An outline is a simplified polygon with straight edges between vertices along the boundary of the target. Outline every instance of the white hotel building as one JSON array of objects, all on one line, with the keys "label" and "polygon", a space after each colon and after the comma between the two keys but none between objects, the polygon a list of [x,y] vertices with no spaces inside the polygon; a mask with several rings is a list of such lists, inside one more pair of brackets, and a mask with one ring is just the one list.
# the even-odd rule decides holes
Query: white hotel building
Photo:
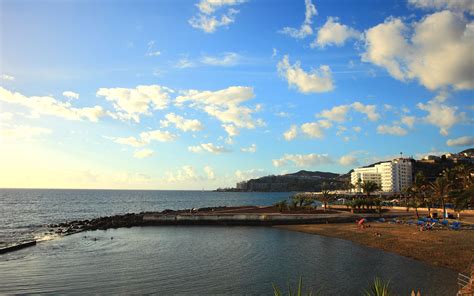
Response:
[{"label": "white hotel building", "polygon": [[361,190],[358,187],[358,182],[371,181],[377,183],[383,192],[388,192],[397,193],[402,191],[412,185],[412,163],[410,158],[399,158],[391,161],[378,164],[373,167],[357,168],[351,173],[351,182],[355,187],[357,192]]}]

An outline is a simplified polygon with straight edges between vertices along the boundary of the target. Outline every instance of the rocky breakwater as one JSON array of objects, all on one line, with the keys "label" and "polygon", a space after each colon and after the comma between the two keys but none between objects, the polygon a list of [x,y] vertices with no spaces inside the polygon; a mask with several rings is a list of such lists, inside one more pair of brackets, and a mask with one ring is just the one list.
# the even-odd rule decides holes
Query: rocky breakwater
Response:
[{"label": "rocky breakwater", "polygon": [[174,210],[167,209],[160,212],[151,212],[131,213],[120,215],[108,216],[85,220],[77,220],[65,222],[57,224],[48,224],[49,234],[68,235],[85,231],[100,230],[104,230],[114,228],[128,228],[138,226],[146,226],[156,224],[146,221],[143,219],[145,215],[164,216],[168,216],[175,217],[176,215],[195,214],[202,214],[226,209],[226,207],[209,207],[209,208]]}]

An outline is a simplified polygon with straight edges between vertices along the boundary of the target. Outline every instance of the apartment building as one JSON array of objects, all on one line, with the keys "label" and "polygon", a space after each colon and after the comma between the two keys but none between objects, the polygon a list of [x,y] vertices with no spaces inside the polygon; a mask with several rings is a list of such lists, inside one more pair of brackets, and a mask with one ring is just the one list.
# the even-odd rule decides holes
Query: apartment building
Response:
[{"label": "apartment building", "polygon": [[378,164],[372,167],[356,168],[351,174],[351,182],[355,187],[357,192],[361,190],[358,187],[359,182],[370,181],[377,183],[383,192],[391,192],[395,193],[400,192],[412,185],[412,180],[413,176],[412,171],[412,161],[408,158],[399,158],[391,161]]}]

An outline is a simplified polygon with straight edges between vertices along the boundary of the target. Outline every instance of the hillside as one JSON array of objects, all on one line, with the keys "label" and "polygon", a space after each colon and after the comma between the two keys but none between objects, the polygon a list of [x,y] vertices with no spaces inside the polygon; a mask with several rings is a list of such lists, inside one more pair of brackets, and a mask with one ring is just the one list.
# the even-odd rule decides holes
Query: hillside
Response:
[{"label": "hillside", "polygon": [[[264,192],[293,191],[321,191],[324,183],[330,189],[334,190],[339,189],[346,189],[350,180],[350,176],[353,171],[351,169],[348,173],[342,174],[327,172],[301,170],[294,173],[279,175],[272,175],[240,182],[235,188],[229,189],[217,189],[225,191],[260,191]],[[413,177],[420,171],[424,174],[428,181],[432,181],[442,173],[444,169],[452,168],[458,165],[462,164],[470,166],[474,166],[474,147],[460,152],[449,157],[443,156],[431,161],[423,160],[412,160],[413,166]],[[377,162],[364,167],[372,167],[382,162]]]}]

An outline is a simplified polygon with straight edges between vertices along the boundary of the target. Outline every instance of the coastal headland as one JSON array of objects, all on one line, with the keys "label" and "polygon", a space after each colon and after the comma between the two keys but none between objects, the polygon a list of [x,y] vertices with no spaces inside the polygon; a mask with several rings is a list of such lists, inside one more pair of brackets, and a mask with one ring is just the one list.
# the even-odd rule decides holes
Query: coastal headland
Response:
[{"label": "coastal headland", "polygon": [[[280,212],[274,207],[243,206],[241,207],[216,207],[180,210],[165,210],[161,212],[151,212],[133,213],[97,218],[88,220],[74,221],[48,225],[48,230],[46,234],[69,235],[86,231],[103,230],[126,227],[177,225],[210,225],[233,226],[273,226],[289,230],[333,237],[347,240],[370,247],[379,249],[426,262],[432,265],[446,267],[459,272],[468,272],[471,265],[474,252],[474,229],[471,223],[465,223],[460,230],[453,230],[440,224],[428,231],[420,231],[413,212],[391,210],[387,210],[380,214],[376,213],[353,213],[346,211],[332,209],[328,210],[318,209]],[[22,247],[12,246],[3,249],[2,253],[17,250]],[[355,222],[362,218],[366,219],[365,227],[359,227]],[[24,247],[35,245],[28,241]]]}]

